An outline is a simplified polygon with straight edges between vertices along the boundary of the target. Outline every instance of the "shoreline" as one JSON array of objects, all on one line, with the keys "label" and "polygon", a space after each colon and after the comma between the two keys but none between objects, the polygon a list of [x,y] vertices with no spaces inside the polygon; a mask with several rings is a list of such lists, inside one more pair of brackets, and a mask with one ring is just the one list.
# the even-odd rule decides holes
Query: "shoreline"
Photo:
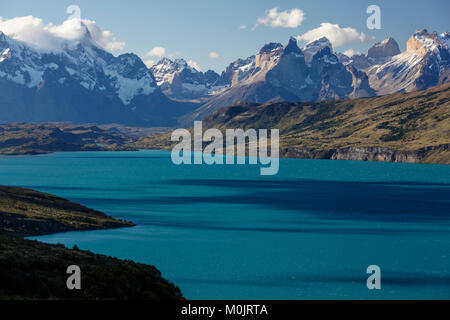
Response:
[{"label": "shoreline", "polygon": [[[103,213],[53,195],[23,188],[0,186],[0,270],[0,300],[11,299],[15,300],[54,299],[105,299],[184,300],[180,289],[162,277],[161,272],[153,266],[132,261],[119,259],[98,253],[79,249],[76,245],[71,249],[61,244],[51,244],[28,238],[75,231],[93,231],[134,227],[134,223],[114,218]],[[79,265],[82,272],[83,290],[67,290],[66,285],[66,268],[71,265]],[[31,276],[38,285],[29,285],[28,280]],[[118,281],[110,281],[119,277]]]},{"label": "shoreline", "polygon": [[[357,146],[342,148],[322,150],[304,147],[299,148],[295,147],[291,148],[284,148],[284,152],[279,159],[325,160],[342,161],[380,162],[395,163],[410,163],[423,164],[446,165],[450,165],[450,144],[443,144],[439,145],[424,147],[419,149],[411,150],[396,149],[387,147],[373,146]],[[43,155],[47,155],[57,153],[80,152],[129,152],[150,151],[152,150],[170,152],[170,149],[160,148],[144,148],[140,149],[136,148],[124,149],[119,148],[116,150],[91,150],[55,151],[28,153],[18,153],[8,154],[0,153],[0,157],[34,156]],[[436,161],[436,154],[439,154],[440,152],[449,153],[448,159],[446,158]]]}]

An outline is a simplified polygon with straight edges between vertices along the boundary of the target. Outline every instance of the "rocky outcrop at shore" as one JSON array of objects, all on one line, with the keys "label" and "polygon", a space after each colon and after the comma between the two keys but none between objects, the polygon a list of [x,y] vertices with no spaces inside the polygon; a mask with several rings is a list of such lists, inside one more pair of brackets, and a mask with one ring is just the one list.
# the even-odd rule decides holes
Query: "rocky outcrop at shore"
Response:
[{"label": "rocky outcrop at shore", "polygon": [[411,163],[427,162],[427,158],[431,158],[435,153],[448,152],[450,148],[450,144],[443,144],[445,145],[427,147],[416,150],[397,150],[385,147],[351,147],[339,149],[323,150],[319,150],[304,148],[294,148],[286,150],[286,153],[293,157],[309,159],[351,160],[360,161],[400,162]]}]

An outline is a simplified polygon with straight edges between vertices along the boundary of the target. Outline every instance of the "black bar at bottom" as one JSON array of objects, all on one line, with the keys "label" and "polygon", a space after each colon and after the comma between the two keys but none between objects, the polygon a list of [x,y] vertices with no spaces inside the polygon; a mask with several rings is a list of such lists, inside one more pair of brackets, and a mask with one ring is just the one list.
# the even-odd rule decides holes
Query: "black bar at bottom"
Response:
[{"label": "black bar at bottom", "polygon": [[407,313],[414,313],[420,309],[429,310],[431,303],[434,312],[440,308],[448,310],[450,305],[449,301],[303,301],[264,301],[206,300],[194,300],[190,301],[0,301],[0,309],[3,315],[10,308],[16,318],[23,312],[30,312],[47,316],[52,315],[58,315],[58,319],[65,319],[64,315],[76,316],[83,320],[87,317],[103,317],[110,313],[127,320],[136,319],[175,319],[179,320],[188,319],[313,319],[320,316],[329,315],[335,316],[342,315],[363,319],[367,316],[386,316],[387,312],[391,315],[396,312],[403,316]]}]

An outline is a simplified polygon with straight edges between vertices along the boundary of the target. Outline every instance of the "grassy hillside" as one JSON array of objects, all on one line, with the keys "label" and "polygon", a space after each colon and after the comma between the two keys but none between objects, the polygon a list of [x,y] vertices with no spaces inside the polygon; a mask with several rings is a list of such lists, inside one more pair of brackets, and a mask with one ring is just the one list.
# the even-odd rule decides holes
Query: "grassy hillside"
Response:
[{"label": "grassy hillside", "polygon": [[[69,249],[61,245],[51,245],[20,238],[19,236],[40,235],[54,232],[129,227],[134,225],[130,222],[118,220],[99,212],[61,198],[31,190],[11,187],[0,187],[0,299],[177,299],[183,299],[179,289],[161,277],[161,273],[154,267],[92,253],[75,248]],[[78,265],[81,269],[81,290],[68,290],[66,286],[67,275],[66,270],[69,265]]]},{"label": "grassy hillside", "polygon": [[28,189],[0,186],[0,229],[14,235],[24,236],[39,235],[59,232],[83,230],[89,230],[115,228],[135,226],[130,222],[117,220],[105,214],[55,196]]},{"label": "grassy hillside", "polygon": [[40,154],[61,151],[66,151],[121,150],[125,148],[120,147],[131,139],[117,130],[113,130],[103,129],[95,125],[72,125],[61,123],[45,123],[33,124],[13,123],[11,124],[0,124],[0,154],[10,155]]},{"label": "grassy hillside", "polygon": [[[215,127],[222,130],[235,128],[280,129],[280,154],[285,157],[368,160],[439,163],[450,163],[450,83],[423,91],[408,93],[401,93],[379,97],[321,102],[275,103],[260,105],[245,103],[220,109],[203,120],[203,129]],[[164,134],[156,137],[143,137],[131,145],[136,148],[150,148],[169,149],[174,145],[170,141],[170,134]]]}]

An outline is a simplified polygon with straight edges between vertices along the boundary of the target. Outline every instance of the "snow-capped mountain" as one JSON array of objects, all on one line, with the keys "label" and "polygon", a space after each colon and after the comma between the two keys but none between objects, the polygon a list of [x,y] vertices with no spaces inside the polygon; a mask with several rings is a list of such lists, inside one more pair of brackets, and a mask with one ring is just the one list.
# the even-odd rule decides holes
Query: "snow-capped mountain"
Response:
[{"label": "snow-capped mountain", "polygon": [[354,98],[381,95],[397,92],[420,90],[449,81],[449,50],[450,32],[439,35],[422,30],[417,32],[408,40],[406,52],[401,53],[397,42],[390,37],[373,45],[366,55],[359,54],[349,57],[342,53],[335,53],[328,38],[321,38],[307,44],[301,50],[297,45],[297,41],[292,37],[286,47],[279,43],[270,43],[264,46],[256,56],[238,60],[232,63],[220,77],[228,81],[230,87],[213,97],[184,119],[190,120],[201,117],[219,108],[244,100],[261,103],[279,100],[292,101],[312,100],[317,101],[344,98]]},{"label": "snow-capped mountain", "polygon": [[330,41],[325,37],[320,38],[320,39],[313,41],[309,43],[304,47],[302,49],[305,56],[305,62],[309,65],[311,65],[312,60],[315,54],[326,47],[329,47],[331,52],[332,50],[332,45]]},{"label": "snow-capped mountain", "polygon": [[239,82],[243,79],[247,77],[255,68],[255,56],[251,56],[245,59],[239,59],[231,63],[221,75],[221,82],[230,86],[235,84]]},{"label": "snow-capped mountain", "polygon": [[388,61],[392,57],[396,55],[401,53],[397,42],[393,38],[389,37],[381,41],[376,43],[368,50],[367,54],[356,54],[350,57],[349,57],[342,53],[338,53],[336,54],[341,62],[346,65],[351,65],[356,68],[361,70],[366,69],[374,65],[378,64],[382,64]]},{"label": "snow-capped mountain", "polygon": [[211,70],[204,73],[188,65],[188,63],[183,59],[178,59],[172,60],[167,57],[163,58],[150,68],[155,78],[158,85],[167,96],[174,99],[185,100],[195,99],[205,97],[225,87],[225,85],[220,83],[220,76],[215,72]]},{"label": "snow-capped mountain", "polygon": [[231,80],[230,87],[213,97],[189,116],[185,118],[187,122],[196,118],[200,118],[222,107],[244,100],[261,103],[273,101],[289,101],[326,100],[347,97],[357,97],[371,95],[371,90],[360,90],[361,85],[366,86],[367,79],[357,72],[350,72],[332,51],[330,43],[325,37],[307,45],[303,50],[299,48],[295,38],[291,38],[286,46],[279,43],[270,43],[263,46],[257,55],[233,62],[220,77]]},{"label": "snow-capped mountain", "polygon": [[175,74],[187,69],[187,71],[193,74],[197,74],[200,72],[194,68],[190,67],[184,59],[178,59],[172,60],[168,58],[164,57],[154,65],[150,69],[152,72],[158,85],[161,87],[168,84],[172,82]]},{"label": "snow-capped mountain", "polygon": [[[88,122],[113,122],[133,124],[151,124],[170,123],[171,114],[177,107],[161,93],[152,74],[139,57],[134,54],[124,54],[116,57],[103,49],[94,42],[87,27],[80,21],[80,28],[84,28],[82,36],[76,39],[64,41],[58,49],[43,49],[11,38],[0,31],[0,122],[27,121],[65,121]],[[165,106],[170,106],[174,109],[167,112]]]},{"label": "snow-capped mountain", "polygon": [[234,61],[220,75],[213,71],[202,72],[192,67],[184,60],[163,58],[155,65],[148,69],[139,57],[131,53],[114,56],[94,41],[88,29],[82,20],[69,22],[77,24],[77,38],[58,40],[57,46],[47,49],[11,38],[0,31],[0,122],[72,121],[77,122],[119,123],[148,126],[176,125],[180,118],[188,126],[193,119],[198,119],[222,107],[232,105],[239,101],[262,103],[274,101],[316,101],[373,96],[398,92],[420,90],[449,81],[450,71],[449,33],[429,33],[425,30],[418,31],[408,40],[406,52],[400,52],[397,42],[390,37],[372,46],[366,54],[356,54],[350,57],[334,51],[328,38],[321,38],[306,44],[303,48],[299,47],[295,38],[290,38],[287,44],[271,43],[264,45],[256,55]]},{"label": "snow-capped mountain", "polygon": [[426,29],[415,33],[407,42],[407,51],[393,56],[383,63],[373,65],[365,70],[369,78],[370,86],[380,95],[403,91],[408,92],[425,89],[429,87],[445,83],[449,81],[450,53],[448,44],[449,34],[445,33],[441,35],[434,33],[428,33]]}]

